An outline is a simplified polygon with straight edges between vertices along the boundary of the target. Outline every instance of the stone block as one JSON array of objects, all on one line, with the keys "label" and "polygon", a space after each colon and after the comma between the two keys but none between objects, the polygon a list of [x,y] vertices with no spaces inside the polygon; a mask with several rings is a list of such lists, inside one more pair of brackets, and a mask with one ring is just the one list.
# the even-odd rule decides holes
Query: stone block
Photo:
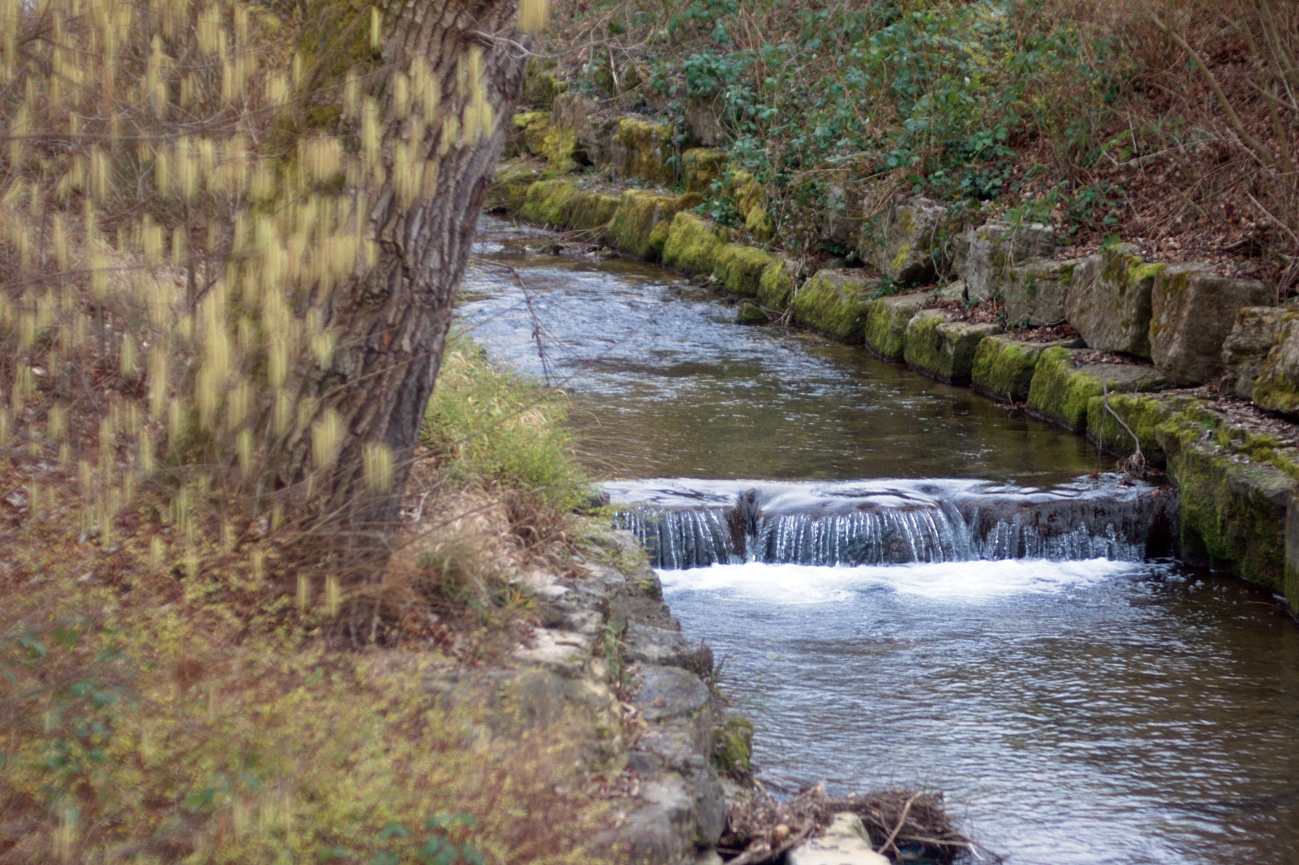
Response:
[{"label": "stone block", "polygon": [[[1160,433],[1170,424],[1179,425],[1194,423],[1191,412],[1197,417],[1203,402],[1189,397],[1154,394],[1111,392],[1109,399],[1110,411],[1106,411],[1104,398],[1094,396],[1089,400],[1087,412],[1087,435],[1089,439],[1111,453],[1125,457],[1134,453],[1138,444],[1148,465],[1157,468],[1165,468],[1167,458]],[[1126,424],[1127,430],[1115,420],[1115,414]]]},{"label": "stone block", "polygon": [[698,676],[678,667],[642,664],[632,667],[640,680],[641,686],[633,702],[647,721],[656,722],[677,718],[693,718],[698,716],[708,704],[710,697],[708,689]]},{"label": "stone block", "polygon": [[856,249],[858,245],[863,223],[860,195],[841,185],[835,184],[828,188],[822,201],[817,209],[821,219],[820,235],[823,243],[837,254],[844,254]]},{"label": "stone block", "polygon": [[808,328],[848,342],[862,343],[864,326],[870,303],[881,285],[880,280],[869,276],[861,269],[821,270],[800,287],[793,295],[791,305],[796,321]]},{"label": "stone block", "polygon": [[1160,431],[1162,442],[1168,455],[1168,469],[1179,490],[1179,511],[1182,558],[1191,563],[1228,569],[1247,580],[1279,592],[1285,590],[1287,513],[1292,496],[1293,480],[1277,468],[1264,463],[1241,461],[1209,442],[1199,441],[1200,428],[1189,425]]},{"label": "stone block", "polygon": [[911,320],[920,310],[928,298],[922,294],[882,297],[872,303],[868,312],[864,332],[864,344],[875,356],[887,361],[898,361],[904,358],[907,328]]},{"label": "stone block", "polygon": [[721,118],[721,107],[713,100],[690,99],[687,104],[686,113],[686,122],[695,141],[705,147],[714,147],[722,144],[725,139],[725,132]]},{"label": "stone block", "polygon": [[1055,233],[1051,227],[1035,223],[1018,225],[999,220],[993,220],[966,233],[966,254],[964,272],[968,299],[973,300],[984,300],[993,296],[1006,270],[1038,258],[1047,257],[1055,247]]},{"label": "stone block", "polygon": [[834,814],[831,824],[815,838],[789,852],[786,859],[788,865],[889,865],[889,859],[873,850],[868,840],[868,836],[859,816],[850,812]]},{"label": "stone block", "polygon": [[484,209],[490,212],[518,213],[522,207],[530,187],[541,178],[542,172],[538,166],[530,162],[518,160],[499,163],[492,183],[487,192],[484,202]]},{"label": "stone block", "polygon": [[660,258],[667,240],[672,220],[682,207],[681,199],[674,195],[636,190],[628,190],[623,193],[619,207],[615,213],[608,230],[609,241],[618,249],[637,258],[652,261]]},{"label": "stone block", "polygon": [[1165,265],[1145,263],[1128,245],[1114,245],[1082,260],[1075,269],[1066,305],[1066,317],[1088,346],[1099,351],[1122,353],[1150,359],[1149,331],[1151,312],[1151,298],[1156,276]]},{"label": "stone block", "polygon": [[571,158],[576,165],[605,166],[611,162],[613,136],[618,118],[602,110],[595,100],[573,93],[561,93],[554,99],[550,125],[562,135],[566,135],[572,142]]},{"label": "stone block", "polygon": [[767,268],[778,261],[774,255],[763,250],[740,244],[728,244],[718,252],[714,270],[715,279],[729,292],[750,297],[758,297],[762,277]]},{"label": "stone block", "polygon": [[709,193],[714,181],[722,177],[729,160],[728,155],[723,151],[706,148],[694,148],[685,151],[682,155],[682,174],[688,192]]},{"label": "stone block", "polygon": [[1285,310],[1277,307],[1243,307],[1238,309],[1232,329],[1223,343],[1222,360],[1227,374],[1223,389],[1243,399],[1252,399],[1255,385],[1263,371],[1267,357],[1279,338]]},{"label": "stone block", "polygon": [[1252,399],[1259,407],[1293,416],[1299,414],[1299,313],[1287,311],[1282,314],[1275,343],[1264,360],[1261,371],[1252,389]]},{"label": "stone block", "polygon": [[1007,324],[1012,327],[1021,326],[1033,327],[1058,325],[1066,320],[1066,305],[1078,260],[1061,261],[1046,259],[1041,259],[1006,269],[998,289],[1003,299]]},{"label": "stone block", "polygon": [[729,232],[692,213],[680,212],[673,218],[663,250],[663,264],[688,275],[713,274],[719,255],[729,239]]},{"label": "stone block", "polygon": [[964,386],[970,384],[975,356],[979,345],[986,337],[1001,332],[1000,326],[993,324],[973,324],[948,320],[947,314],[936,310],[921,310],[908,324],[904,354],[905,361],[909,367],[928,376],[950,384]]},{"label": "stone block", "polygon": [[937,260],[948,210],[941,205],[924,197],[908,197],[895,202],[882,216],[877,225],[868,224],[863,227],[858,246],[860,255],[880,272],[900,285],[913,285],[932,281],[937,273]]},{"label": "stone block", "polygon": [[1214,376],[1222,366],[1222,346],[1231,332],[1239,307],[1268,305],[1271,292],[1261,281],[1214,276],[1196,265],[1170,265],[1159,270],[1155,277],[1151,303],[1150,342],[1152,360],[1160,370],[1178,385],[1190,386],[1202,384]]},{"label": "stone block", "polygon": [[672,154],[672,130],[669,125],[650,121],[635,117],[620,117],[615,123],[609,149],[609,167],[614,176],[638,179],[661,185],[671,184],[676,178],[676,170],[668,164],[668,159]]},{"label": "stone block", "polygon": [[623,658],[630,663],[645,663],[653,665],[679,667],[697,675],[711,673],[713,665],[713,653],[704,642],[690,639],[682,631],[655,627],[635,621],[629,623],[625,637],[626,645]]},{"label": "stone block", "polygon": [[787,308],[795,290],[798,267],[797,263],[789,259],[779,258],[765,268],[760,278],[758,293],[759,304],[768,309],[782,311]]},{"label": "stone block", "polygon": [[1030,413],[1075,431],[1081,431],[1087,428],[1089,401],[1094,397],[1101,396],[1107,387],[1110,393],[1159,391],[1170,387],[1169,381],[1154,368],[1132,364],[1098,363],[1075,367],[1072,359],[1079,354],[1079,349],[1050,348],[1040,352],[1027,400],[1027,407]]},{"label": "stone block", "polygon": [[1011,335],[988,335],[977,347],[971,372],[971,383],[975,390],[1000,401],[1014,403],[1023,403],[1027,398],[1039,356],[1044,349],[1055,347],[1073,348],[1081,344],[1076,341],[1045,343],[1018,341]]}]

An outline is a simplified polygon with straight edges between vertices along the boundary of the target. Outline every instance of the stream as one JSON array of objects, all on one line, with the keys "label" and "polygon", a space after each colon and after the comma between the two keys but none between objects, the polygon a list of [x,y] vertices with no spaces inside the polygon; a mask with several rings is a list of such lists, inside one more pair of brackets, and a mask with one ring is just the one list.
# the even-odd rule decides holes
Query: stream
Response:
[{"label": "stream", "polygon": [[645,263],[550,253],[551,235],[484,217],[458,315],[460,327],[500,362],[560,385],[573,397],[571,414],[593,472],[620,479],[605,486],[657,563],[668,603],[686,631],[713,646],[731,703],[756,724],[754,760],[761,781],[779,795],[824,780],[838,793],[896,785],[941,790],[963,830],[1014,865],[1299,864],[1299,631],[1272,596],[1234,578],[1186,568],[1167,557],[1174,506],[1169,491],[1105,475],[1114,461],[1074,435],[815,335],[733,324],[734,310],[713,293]]}]

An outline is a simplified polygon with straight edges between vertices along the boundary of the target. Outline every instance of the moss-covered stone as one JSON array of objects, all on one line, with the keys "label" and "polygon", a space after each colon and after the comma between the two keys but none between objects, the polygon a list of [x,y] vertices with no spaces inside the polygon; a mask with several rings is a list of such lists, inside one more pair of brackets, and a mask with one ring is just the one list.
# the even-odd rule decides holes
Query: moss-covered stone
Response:
[{"label": "moss-covered stone", "polygon": [[751,768],[752,739],[754,732],[753,724],[745,717],[733,717],[712,731],[711,753],[715,769],[724,774],[740,774],[749,772]]},{"label": "moss-covered stone", "polygon": [[758,300],[767,309],[781,311],[787,309],[796,287],[795,276],[797,268],[794,262],[786,259],[777,259],[763,270],[759,283]]},{"label": "moss-covered stone", "polygon": [[601,232],[610,224],[621,204],[621,196],[608,194],[595,191],[581,190],[570,201],[566,214],[567,226],[574,230]]},{"label": "moss-covered stone", "polygon": [[[1164,396],[1156,394],[1122,393],[1110,393],[1108,411],[1103,397],[1092,397],[1088,403],[1087,434],[1089,439],[1111,453],[1125,456],[1133,453],[1138,443],[1147,464],[1162,469],[1166,464],[1167,458],[1161,438],[1174,431],[1175,427],[1195,422],[1193,414],[1197,414],[1200,401],[1184,396]],[[1114,415],[1118,416],[1131,431],[1125,430]]]},{"label": "moss-covered stone", "polygon": [[694,214],[681,212],[673,218],[663,250],[663,264],[689,275],[711,274],[716,266],[719,254],[729,239],[729,232]]},{"label": "moss-covered stone", "polygon": [[1075,269],[1066,302],[1066,317],[1090,347],[1099,351],[1118,352],[1145,358],[1150,358],[1149,332],[1153,286],[1164,265],[1147,263],[1129,245],[1118,244],[1104,247],[1101,251],[1080,261]]},{"label": "moss-covered stone", "polygon": [[1078,261],[1061,261],[1041,259],[1018,266],[1003,269],[997,289],[1003,300],[1006,320],[1009,326],[1053,326],[1066,321],[1066,301]]},{"label": "moss-covered stone", "polygon": [[637,258],[653,261],[659,259],[667,239],[672,220],[681,208],[681,198],[668,194],[647,192],[640,190],[627,190],[622,195],[620,204],[612,219],[608,231],[608,240],[616,248]]},{"label": "moss-covered stone", "polygon": [[682,155],[682,172],[687,191],[705,193],[711,190],[713,182],[722,176],[729,159],[728,155],[723,151],[707,148],[694,148],[685,151]]},{"label": "moss-covered stone", "polygon": [[1041,351],[1051,347],[1073,347],[1082,343],[1066,345],[1059,343],[1035,343],[1015,340],[1012,335],[990,335],[978,344],[971,373],[971,383],[976,391],[1002,402],[1021,403],[1027,400],[1031,383]]},{"label": "moss-covered stone", "polygon": [[1077,431],[1085,430],[1088,422],[1089,401],[1094,397],[1101,396],[1107,387],[1110,393],[1127,392],[1150,392],[1166,389],[1171,384],[1153,368],[1127,364],[1092,364],[1076,368],[1071,360],[1079,350],[1051,348],[1040,353],[1026,403],[1030,413]]},{"label": "moss-covered stone", "polygon": [[1275,343],[1263,362],[1261,372],[1252,390],[1253,401],[1258,405],[1269,410],[1292,415],[1299,414],[1299,313],[1287,312],[1282,315]]},{"label": "moss-covered stone", "polygon": [[745,228],[754,238],[760,241],[770,241],[774,236],[774,229],[764,207],[760,205],[750,208],[745,219]]},{"label": "moss-covered stone", "polygon": [[775,256],[763,250],[739,244],[729,244],[720,250],[717,256],[714,273],[716,279],[728,292],[753,297],[758,296],[762,277],[767,268],[778,261]]},{"label": "moss-covered stone", "polygon": [[745,325],[759,325],[768,323],[769,318],[766,312],[756,302],[746,300],[740,303],[736,313],[735,323]]},{"label": "moss-covered stone", "polygon": [[904,351],[904,358],[908,367],[930,377],[949,383],[962,386],[970,384],[974,361],[979,344],[987,337],[1000,332],[1000,326],[993,324],[972,324],[948,320],[948,314],[938,310],[922,310],[913,317],[907,327]]},{"label": "moss-covered stone", "polygon": [[553,179],[533,183],[527,190],[519,212],[524,218],[537,223],[562,228],[566,227],[570,204],[579,191],[575,183],[566,179]]},{"label": "moss-covered stone", "polygon": [[868,276],[861,269],[821,270],[800,287],[793,295],[791,305],[796,321],[808,328],[848,342],[859,343],[863,341],[864,326],[871,302],[879,290],[881,280]]},{"label": "moss-covered stone", "polygon": [[1239,307],[1266,306],[1271,300],[1272,289],[1260,281],[1219,276],[1209,273],[1206,266],[1190,265],[1171,265],[1162,269],[1155,278],[1151,299],[1151,318],[1149,328],[1151,358],[1162,372],[1179,385],[1192,386],[1205,383],[1217,374],[1223,364],[1222,347],[1231,332]]},{"label": "moss-covered stone", "polygon": [[535,164],[522,160],[499,162],[493,182],[486,193],[484,208],[490,212],[504,211],[510,213],[519,213],[523,205],[530,187],[541,178],[541,169]]},{"label": "moss-covered stone", "polygon": [[672,130],[670,126],[633,117],[623,117],[618,119],[614,128],[610,151],[610,167],[616,176],[640,179],[656,184],[666,185],[676,181],[675,172],[667,161],[672,152]]},{"label": "moss-covered stone", "polygon": [[559,80],[553,71],[554,61],[545,61],[539,58],[531,58],[526,67],[523,89],[521,96],[521,103],[544,111],[550,111],[557,96],[567,90],[567,84]]},{"label": "moss-covered stone", "polygon": [[1167,457],[1169,471],[1180,492],[1179,514],[1182,558],[1191,562],[1226,568],[1248,580],[1278,591],[1286,589],[1286,519],[1293,486],[1292,479],[1272,465],[1239,461],[1222,449],[1201,440],[1204,434],[1191,425],[1161,429],[1160,435]]},{"label": "moss-covered stone", "polygon": [[898,361],[903,359],[905,351],[907,326],[926,301],[926,296],[921,294],[879,298],[870,305],[863,332],[864,342],[869,351],[881,359],[889,361]]}]

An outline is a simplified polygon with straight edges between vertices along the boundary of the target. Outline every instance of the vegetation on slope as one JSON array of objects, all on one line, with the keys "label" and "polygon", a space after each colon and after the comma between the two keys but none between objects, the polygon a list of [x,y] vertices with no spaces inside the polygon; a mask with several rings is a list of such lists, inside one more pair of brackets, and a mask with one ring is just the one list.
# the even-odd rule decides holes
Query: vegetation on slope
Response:
[{"label": "vegetation on slope", "polygon": [[[692,0],[664,15],[660,7],[635,0],[597,0],[561,7],[562,20],[547,44],[559,78],[571,87],[630,109],[665,115],[683,132],[679,146],[719,143],[762,183],[778,234],[796,251],[848,251],[824,217],[838,207],[851,218],[861,202],[868,218],[899,192],[915,192],[954,205],[1058,224],[1071,244],[1093,244],[1112,234],[1143,242],[1162,257],[1231,260],[1261,275],[1281,275],[1289,286],[1299,273],[1299,177],[1292,157],[1299,142],[1299,14],[1291,4],[1271,0],[1142,2],[1027,0],[798,0]],[[723,222],[735,220],[724,196],[717,196],[703,208]]]}]

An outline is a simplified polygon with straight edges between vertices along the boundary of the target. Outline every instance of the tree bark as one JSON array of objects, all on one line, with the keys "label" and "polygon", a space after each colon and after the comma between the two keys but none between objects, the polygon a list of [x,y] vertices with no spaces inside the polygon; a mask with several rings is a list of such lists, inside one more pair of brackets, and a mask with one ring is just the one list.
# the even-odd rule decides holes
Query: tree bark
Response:
[{"label": "tree bark", "polygon": [[[400,515],[401,502],[423,416],[437,376],[452,315],[454,295],[466,265],[483,197],[499,157],[512,105],[522,85],[526,51],[516,31],[517,0],[394,0],[384,9],[381,64],[365,73],[362,88],[377,99],[384,119],[382,149],[389,168],[387,180],[366,190],[369,225],[364,228],[378,245],[377,261],[346,284],[335,288],[324,312],[326,326],[339,335],[332,361],[324,370],[304,365],[296,381],[298,404],[312,404],[316,421],[332,409],[342,421],[342,435],[332,463],[322,469],[311,465],[311,422],[298,422],[274,460],[281,489],[308,484],[307,502],[300,512],[310,537],[327,541],[320,551],[342,558],[345,585],[372,579]],[[475,95],[466,91],[464,66],[472,49],[481,50],[481,91],[496,118],[488,135],[453,135],[435,118],[429,118],[421,141],[412,141],[411,125],[392,112],[394,76],[422,56],[440,88],[440,116],[457,116]],[[438,161],[437,178],[432,194],[403,205],[392,167],[392,154],[399,143],[411,146],[417,156]],[[392,484],[387,490],[369,488],[364,473],[364,450],[375,444],[387,445],[393,462]],[[356,39],[357,15],[319,22],[325,30],[317,44]],[[335,79],[328,91],[343,99]]]}]

